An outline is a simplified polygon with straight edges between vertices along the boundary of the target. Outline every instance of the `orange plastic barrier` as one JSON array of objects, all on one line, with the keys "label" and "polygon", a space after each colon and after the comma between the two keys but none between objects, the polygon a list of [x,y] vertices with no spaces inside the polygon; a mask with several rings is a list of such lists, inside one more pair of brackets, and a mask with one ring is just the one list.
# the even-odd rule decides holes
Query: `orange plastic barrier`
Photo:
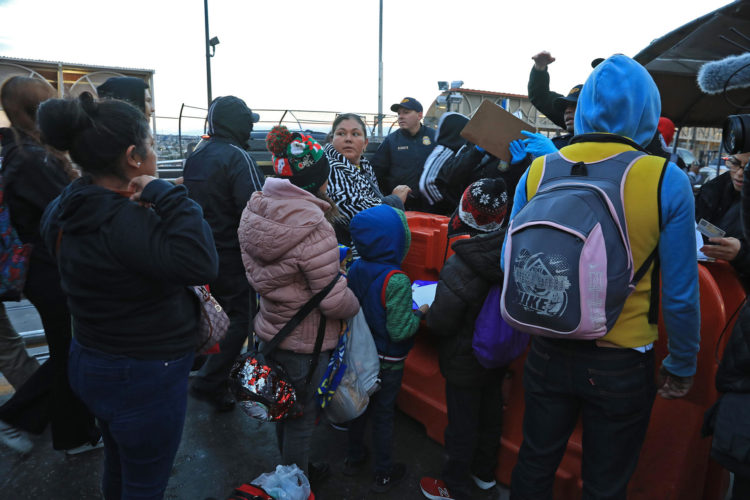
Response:
[{"label": "orange plastic barrier", "polygon": [[[701,303],[701,343],[694,385],[688,396],[682,399],[668,401],[656,396],[648,430],[637,468],[629,485],[628,498],[636,500],[719,500],[727,489],[726,473],[709,458],[710,440],[700,436],[703,414],[717,399],[714,381],[718,364],[715,355],[718,342],[722,351],[735,319],[732,315],[743,304],[745,293],[728,263],[717,262],[698,265]],[[423,328],[417,335],[415,346],[406,361],[403,382],[398,404],[401,409],[424,424],[428,435],[440,443],[444,442],[443,432],[447,423],[444,387],[445,382],[439,371],[436,349],[428,331]],[[414,212],[406,212],[412,233],[412,248],[404,263],[404,271],[413,279],[436,280],[447,253],[447,218]],[[516,462],[522,438],[522,424],[524,408],[522,376],[525,359],[524,355],[510,365],[506,385],[506,400],[497,479],[507,485]],[[582,484],[580,476],[582,434],[580,421],[568,443],[565,455],[556,474],[554,496],[560,500],[580,498]],[[665,330],[660,316],[659,338],[654,347],[658,366],[667,353]],[[726,325],[727,331],[720,340],[720,336]]]}]

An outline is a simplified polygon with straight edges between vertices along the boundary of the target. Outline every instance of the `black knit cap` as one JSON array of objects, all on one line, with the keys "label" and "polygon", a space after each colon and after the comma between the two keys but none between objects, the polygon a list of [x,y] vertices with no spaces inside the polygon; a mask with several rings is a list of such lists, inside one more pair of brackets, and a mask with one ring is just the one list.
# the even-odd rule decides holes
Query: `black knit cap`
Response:
[{"label": "black knit cap", "polygon": [[508,197],[506,183],[502,178],[484,178],[473,183],[463,192],[458,208],[449,221],[448,235],[488,233],[502,228],[506,218]]}]

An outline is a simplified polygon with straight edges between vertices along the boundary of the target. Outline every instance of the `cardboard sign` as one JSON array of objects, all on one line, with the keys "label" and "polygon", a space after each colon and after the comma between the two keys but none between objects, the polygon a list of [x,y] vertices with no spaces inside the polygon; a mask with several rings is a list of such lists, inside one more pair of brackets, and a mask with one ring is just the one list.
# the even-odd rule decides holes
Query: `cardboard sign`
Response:
[{"label": "cardboard sign", "polygon": [[490,101],[485,99],[481,104],[475,114],[463,129],[460,135],[472,143],[483,148],[493,155],[501,160],[509,163],[511,158],[508,145],[514,140],[527,138],[521,134],[521,129],[533,132],[537,131],[533,127]]}]

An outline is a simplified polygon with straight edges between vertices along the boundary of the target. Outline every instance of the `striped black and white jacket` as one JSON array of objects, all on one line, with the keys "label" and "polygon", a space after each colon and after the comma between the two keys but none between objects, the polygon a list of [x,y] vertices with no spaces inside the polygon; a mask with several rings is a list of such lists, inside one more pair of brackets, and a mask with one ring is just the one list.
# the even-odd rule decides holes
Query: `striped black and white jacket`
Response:
[{"label": "striped black and white jacket", "polygon": [[341,215],[334,221],[338,242],[345,245],[351,245],[348,228],[352,218],[361,211],[384,203],[404,211],[404,206],[400,199],[394,195],[383,196],[372,167],[366,158],[361,157],[359,166],[354,165],[340,153],[329,143],[324,150],[330,165],[329,182],[327,194],[336,204]]}]

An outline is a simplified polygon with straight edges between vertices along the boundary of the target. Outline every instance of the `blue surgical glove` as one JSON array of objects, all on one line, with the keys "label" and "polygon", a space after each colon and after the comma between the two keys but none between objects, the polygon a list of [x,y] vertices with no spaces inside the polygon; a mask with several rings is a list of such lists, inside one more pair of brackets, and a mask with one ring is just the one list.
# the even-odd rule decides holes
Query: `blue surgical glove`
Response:
[{"label": "blue surgical glove", "polygon": [[522,140],[526,147],[526,152],[531,154],[535,157],[538,157],[554,153],[558,151],[551,140],[547,137],[540,133],[533,133],[523,130],[520,132],[528,138]]},{"label": "blue surgical glove", "polygon": [[480,147],[479,145],[475,145],[476,150],[481,153],[485,153],[486,152],[484,148]]},{"label": "blue surgical glove", "polygon": [[512,141],[509,145],[509,149],[511,154],[511,163],[514,164],[524,161],[527,156],[526,147],[523,140],[520,139]]}]

